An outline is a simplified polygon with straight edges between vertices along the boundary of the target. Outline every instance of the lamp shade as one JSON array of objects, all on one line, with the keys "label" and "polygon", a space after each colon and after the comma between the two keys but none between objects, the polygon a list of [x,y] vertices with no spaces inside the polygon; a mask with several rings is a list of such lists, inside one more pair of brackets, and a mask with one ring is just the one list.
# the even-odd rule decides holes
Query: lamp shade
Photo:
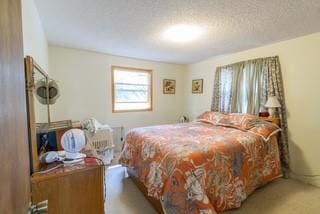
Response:
[{"label": "lamp shade", "polygon": [[268,98],[268,99],[265,105],[265,107],[272,108],[276,108],[281,107],[281,105],[278,100],[276,96],[271,96],[269,97]]}]

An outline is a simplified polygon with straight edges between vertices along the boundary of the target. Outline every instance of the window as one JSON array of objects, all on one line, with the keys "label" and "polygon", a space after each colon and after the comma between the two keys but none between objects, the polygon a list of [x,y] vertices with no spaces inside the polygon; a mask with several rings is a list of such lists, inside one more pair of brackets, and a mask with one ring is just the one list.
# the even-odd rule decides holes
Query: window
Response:
[{"label": "window", "polygon": [[237,63],[221,67],[218,68],[216,74],[216,83],[218,87],[218,93],[214,94],[214,107],[213,107],[215,111],[230,112],[244,113],[253,114],[259,114],[261,108],[263,108],[266,101],[267,95],[267,74],[263,64],[259,58],[260,61],[254,62],[250,61]]},{"label": "window", "polygon": [[152,111],[152,70],[122,67],[112,66],[112,88],[113,104],[113,112],[138,111]]}]

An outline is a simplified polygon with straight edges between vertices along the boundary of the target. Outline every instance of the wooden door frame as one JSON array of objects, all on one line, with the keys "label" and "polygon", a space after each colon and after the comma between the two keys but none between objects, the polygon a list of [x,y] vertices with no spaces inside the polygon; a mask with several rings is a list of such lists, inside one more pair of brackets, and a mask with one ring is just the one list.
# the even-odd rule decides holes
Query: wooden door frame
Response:
[{"label": "wooden door frame", "polygon": [[25,81],[24,66],[22,26],[21,5],[21,0],[1,0],[0,15],[0,148],[0,182],[0,213],[26,213],[28,209],[30,201],[30,178],[29,157],[28,138],[27,115]]}]

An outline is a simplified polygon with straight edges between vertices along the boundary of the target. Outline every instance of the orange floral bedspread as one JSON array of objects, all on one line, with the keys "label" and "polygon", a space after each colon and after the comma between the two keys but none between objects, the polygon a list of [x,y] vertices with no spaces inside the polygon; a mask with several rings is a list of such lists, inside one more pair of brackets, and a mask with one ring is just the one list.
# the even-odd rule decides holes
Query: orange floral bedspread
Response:
[{"label": "orange floral bedspread", "polygon": [[240,207],[241,203],[257,188],[281,176],[281,170],[276,136],[272,136],[268,141],[263,140],[260,136],[234,128],[223,127],[201,122],[156,126],[133,129],[127,134],[126,141],[120,160],[123,165],[133,168],[148,190],[149,195],[161,200],[164,212],[168,214],[179,213],[211,214],[228,209]]}]

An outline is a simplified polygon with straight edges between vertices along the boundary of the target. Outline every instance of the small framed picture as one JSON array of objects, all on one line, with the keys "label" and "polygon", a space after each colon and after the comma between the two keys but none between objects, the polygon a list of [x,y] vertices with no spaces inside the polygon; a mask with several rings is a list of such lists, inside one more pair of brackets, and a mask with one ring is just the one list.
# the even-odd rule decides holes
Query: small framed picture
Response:
[{"label": "small framed picture", "polygon": [[163,93],[166,94],[175,94],[176,82],[175,80],[169,79],[164,79],[163,82]]},{"label": "small framed picture", "polygon": [[196,80],[192,80],[192,93],[203,93],[203,79],[194,79]]}]

